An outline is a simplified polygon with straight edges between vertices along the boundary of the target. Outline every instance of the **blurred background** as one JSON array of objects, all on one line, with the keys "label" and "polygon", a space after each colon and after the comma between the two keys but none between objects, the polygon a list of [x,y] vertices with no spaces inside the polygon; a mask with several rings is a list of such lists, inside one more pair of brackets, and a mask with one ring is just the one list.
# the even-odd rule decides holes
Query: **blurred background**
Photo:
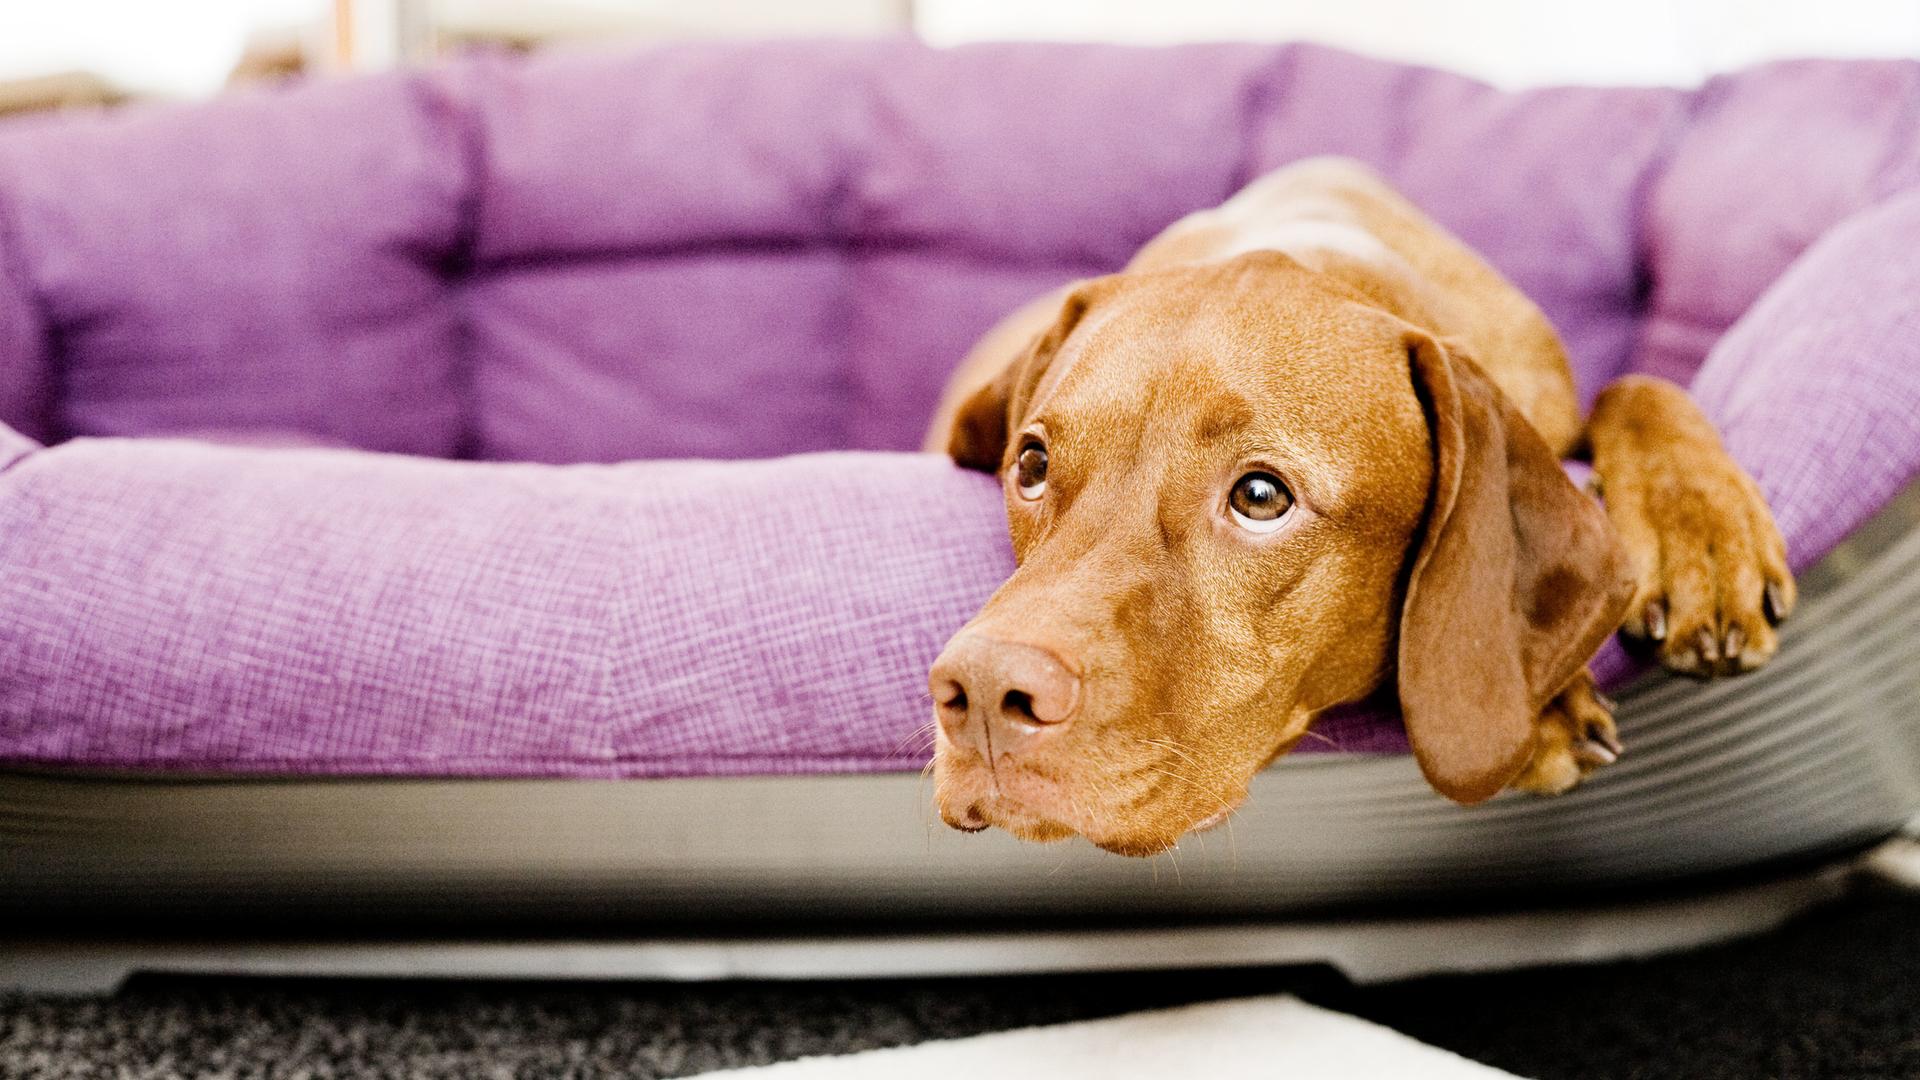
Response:
[{"label": "blurred background", "polygon": [[1164,43],[1198,40],[1316,40],[1373,54],[1447,67],[1508,87],[1563,83],[1694,83],[1713,73],[1781,56],[1920,56],[1920,0],[1566,0],[1471,0],[1442,4],[1416,0],[714,0],[97,0],[0,3],[0,111],[117,101],[130,97],[200,97],[237,82],[319,70],[376,70],[478,45],[524,49],[697,37],[915,35],[937,46],[1003,38]]}]

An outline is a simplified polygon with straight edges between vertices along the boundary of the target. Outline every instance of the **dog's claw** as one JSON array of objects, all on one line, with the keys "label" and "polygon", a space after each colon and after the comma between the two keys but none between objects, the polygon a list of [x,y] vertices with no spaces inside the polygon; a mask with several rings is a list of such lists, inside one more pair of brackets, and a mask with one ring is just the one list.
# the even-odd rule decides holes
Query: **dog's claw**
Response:
[{"label": "dog's claw", "polygon": [[1610,764],[1617,760],[1624,749],[1610,721],[1606,723],[1589,722],[1584,729],[1583,747],[1605,764]]},{"label": "dog's claw", "polygon": [[1763,611],[1769,623],[1776,626],[1786,618],[1789,605],[1785,599],[1784,590],[1780,583],[1770,580],[1765,587],[1763,597]]},{"label": "dog's claw", "polygon": [[1596,737],[1581,740],[1573,746],[1573,755],[1580,764],[1588,768],[1614,764],[1618,759],[1620,752],[1608,743],[1618,741]]},{"label": "dog's claw", "polygon": [[1584,671],[1547,705],[1541,716],[1533,759],[1510,786],[1539,795],[1557,795],[1574,788],[1594,769],[1616,762],[1624,750],[1612,720],[1613,703],[1594,688],[1591,678]]},{"label": "dog's claw", "polygon": [[1703,627],[1696,632],[1697,650],[1701,659],[1702,666],[1710,669],[1720,658],[1720,647],[1709,627]]},{"label": "dog's claw", "polygon": [[1664,642],[1668,634],[1666,606],[1663,601],[1657,599],[1647,603],[1643,617],[1647,637],[1655,642]]}]

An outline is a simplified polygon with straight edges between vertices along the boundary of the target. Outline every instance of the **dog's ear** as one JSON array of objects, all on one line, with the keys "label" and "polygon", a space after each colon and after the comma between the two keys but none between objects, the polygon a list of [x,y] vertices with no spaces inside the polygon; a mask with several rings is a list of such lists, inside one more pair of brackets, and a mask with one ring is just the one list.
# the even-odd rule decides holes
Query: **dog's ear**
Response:
[{"label": "dog's ear", "polygon": [[1525,766],[1532,753],[1539,714],[1616,628],[1633,592],[1630,564],[1600,505],[1571,484],[1548,446],[1474,362],[1424,333],[1410,331],[1407,343],[1413,378],[1429,420],[1435,464],[1424,529],[1406,583],[1398,646],[1398,694],[1408,736],[1424,775],[1439,792],[1460,803],[1475,803],[1496,794]]},{"label": "dog's ear", "polygon": [[1112,278],[1101,278],[1079,284],[1066,294],[1052,323],[1036,335],[982,386],[959,405],[951,424],[946,447],[954,462],[964,467],[992,473],[1002,469],[1010,433],[1019,426],[1036,387],[1062,345],[1097,299],[1112,289]]}]

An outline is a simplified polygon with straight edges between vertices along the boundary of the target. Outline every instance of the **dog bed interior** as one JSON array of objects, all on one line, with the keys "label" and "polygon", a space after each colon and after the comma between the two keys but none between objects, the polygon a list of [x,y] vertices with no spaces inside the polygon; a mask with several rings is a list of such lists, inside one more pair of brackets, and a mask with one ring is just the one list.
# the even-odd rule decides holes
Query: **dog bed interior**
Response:
[{"label": "dog bed interior", "polygon": [[[0,845],[24,867],[0,902],[24,904],[147,879],[50,839],[46,808],[108,784],[400,782],[651,779],[707,793],[714,778],[797,774],[831,787],[868,772],[893,801],[925,759],[925,667],[1011,567],[996,483],[912,450],[950,366],[999,315],[1058,282],[1110,271],[1164,224],[1299,156],[1339,152],[1367,161],[1528,291],[1562,331],[1586,396],[1627,370],[1686,382],[1772,501],[1798,570],[1815,566],[1920,472],[1920,137],[1920,63],[1774,64],[1689,90],[1588,88],[1502,93],[1459,77],[1306,46],[1162,48],[813,44],[684,46],[633,53],[462,61],[440,69],[0,128],[0,614]],[[1253,801],[1287,809],[1237,837],[1306,884],[1162,908],[1264,909],[1420,892],[1420,874],[1339,866],[1331,852],[1431,818],[1459,855],[1529,816],[1534,838],[1506,851],[1507,883],[1550,881],[1571,822],[1653,780],[1623,767],[1559,802],[1471,811],[1384,796],[1411,768],[1392,712],[1368,705],[1327,718],[1301,752],[1331,755],[1275,771]],[[1915,770],[1893,774],[1820,829],[1755,834],[1751,812],[1656,861],[1666,876],[1824,848],[1889,828],[1914,808]],[[1742,683],[1705,690],[1652,685],[1669,714],[1762,715]],[[1675,724],[1636,732],[1648,760],[1691,761],[1725,735]],[[1041,905],[1030,860],[989,839],[999,878],[954,855],[979,889],[994,881]],[[742,897],[778,874],[745,858],[698,865]],[[699,828],[662,809],[648,849],[701,844]],[[1098,871],[1079,902],[1106,909],[1144,893]],[[1365,824],[1300,846],[1289,823],[1313,814]],[[1883,671],[1853,689],[1909,709],[1919,697]],[[1394,777],[1386,788],[1312,787],[1314,769]],[[1612,644],[1597,661],[1604,685],[1622,687],[1636,670]],[[1634,862],[1594,858],[1564,881],[1636,872]],[[630,889],[629,915],[661,912],[666,894]],[[239,895],[247,876],[228,874],[195,895]],[[735,785],[742,807],[778,796]],[[109,818],[102,842],[140,832]]]}]

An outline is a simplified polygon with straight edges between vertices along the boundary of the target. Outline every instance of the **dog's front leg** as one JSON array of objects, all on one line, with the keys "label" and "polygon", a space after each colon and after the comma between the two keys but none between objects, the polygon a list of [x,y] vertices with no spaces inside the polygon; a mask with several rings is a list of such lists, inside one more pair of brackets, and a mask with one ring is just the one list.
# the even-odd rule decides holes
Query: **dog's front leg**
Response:
[{"label": "dog's front leg", "polygon": [[1675,671],[1702,678],[1751,670],[1771,659],[1779,642],[1774,628],[1792,609],[1796,594],[1782,539],[1758,486],[1728,454],[1712,424],[1679,386],[1661,379],[1631,375],[1608,386],[1596,403],[1586,431],[1595,472],[1609,518],[1634,563],[1638,587],[1621,632],[1655,654],[1663,665]]}]

